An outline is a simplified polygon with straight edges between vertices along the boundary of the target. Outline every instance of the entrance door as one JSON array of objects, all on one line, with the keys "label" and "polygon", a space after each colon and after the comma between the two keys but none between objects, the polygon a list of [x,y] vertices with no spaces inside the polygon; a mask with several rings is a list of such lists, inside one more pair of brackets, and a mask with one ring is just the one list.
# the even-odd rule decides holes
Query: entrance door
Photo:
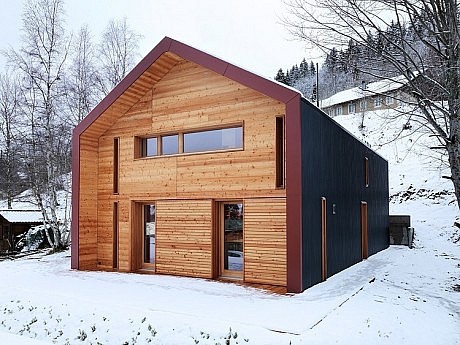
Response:
[{"label": "entrance door", "polygon": [[155,204],[144,204],[143,207],[143,258],[142,267],[149,269],[154,269],[155,259],[155,226],[156,222],[155,219],[156,209]]},{"label": "entrance door", "polygon": [[219,212],[220,224],[220,275],[223,277],[243,279],[244,263],[243,236],[243,204],[240,200],[235,202],[224,202],[220,203],[220,208]]},{"label": "entrance door", "polygon": [[322,245],[322,279],[323,281],[327,279],[327,224],[326,220],[327,216],[327,207],[326,198],[322,196],[321,201],[321,223]]},{"label": "entrance door", "polygon": [[367,206],[367,202],[362,201],[361,204],[361,225],[362,245],[362,259],[367,259],[368,257],[368,223]]}]

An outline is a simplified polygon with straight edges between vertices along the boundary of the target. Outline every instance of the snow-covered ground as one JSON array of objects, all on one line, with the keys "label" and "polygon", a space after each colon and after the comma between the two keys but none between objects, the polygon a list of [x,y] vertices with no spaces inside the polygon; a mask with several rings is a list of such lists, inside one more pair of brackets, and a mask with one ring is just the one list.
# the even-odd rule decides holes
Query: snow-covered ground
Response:
[{"label": "snow-covered ground", "polygon": [[268,344],[460,344],[460,249],[453,225],[454,221],[460,222],[460,216],[448,181],[441,178],[447,172],[429,167],[419,149],[426,138],[416,139],[409,137],[384,145],[399,130],[400,124],[388,124],[376,113],[373,121],[366,119],[364,131],[358,130],[359,116],[342,117],[337,120],[358,136],[364,135],[373,148],[390,160],[391,214],[410,214],[416,231],[415,248],[393,246],[299,294],[281,296],[255,289],[227,283],[171,276],[70,271],[70,252],[51,255],[38,254],[12,261],[0,261],[0,344]]}]

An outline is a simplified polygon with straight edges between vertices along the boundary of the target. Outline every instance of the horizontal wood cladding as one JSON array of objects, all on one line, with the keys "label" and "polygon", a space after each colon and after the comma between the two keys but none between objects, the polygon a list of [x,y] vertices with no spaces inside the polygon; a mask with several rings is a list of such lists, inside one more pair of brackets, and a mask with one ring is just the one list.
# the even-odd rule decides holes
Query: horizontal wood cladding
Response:
[{"label": "horizontal wood cladding", "polygon": [[151,90],[153,85],[162,79],[177,62],[183,59],[172,53],[166,52],[159,57],[127,90],[98,117],[85,132],[88,135],[96,138],[103,134],[117,119],[123,115],[130,109],[150,90]]},{"label": "horizontal wood cladding", "polygon": [[[99,186],[99,197],[105,197],[111,193],[112,181],[113,137],[120,137],[119,193],[140,196],[182,198],[199,198],[206,192],[206,197],[215,198],[242,197],[260,195],[285,195],[284,190],[276,190],[276,152],[275,138],[276,116],[285,113],[285,105],[216,73],[190,62],[182,61],[176,63],[172,69],[159,81],[135,104],[109,128],[99,140],[100,150],[99,170],[101,182]],[[244,150],[200,153],[138,159],[134,159],[136,136],[161,135],[170,133],[185,132],[206,128],[214,128],[239,123],[243,124]]]},{"label": "horizontal wood cladding", "polygon": [[[113,269],[114,255],[118,255],[117,262],[119,271],[136,271],[142,267],[142,244],[141,203],[149,201],[156,203],[156,258],[155,269],[157,273],[213,278],[215,260],[212,200],[247,199],[248,211],[245,251],[245,279],[249,282],[286,286],[285,201],[285,189],[276,189],[276,116],[285,114],[285,104],[279,102],[207,69],[167,53],[163,56],[82,134],[91,140],[91,145],[82,145],[82,178],[80,188],[86,190],[87,205],[81,198],[80,216],[81,250],[79,259],[92,264],[91,269]],[[162,135],[223,127],[236,124],[243,124],[243,149],[145,158],[134,158],[136,137]],[[114,137],[119,138],[118,194],[113,191]],[[119,202],[118,246],[114,246],[113,202]],[[85,214],[89,216],[86,224],[81,217]],[[266,208],[262,200],[269,200]],[[268,197],[259,201],[255,198]],[[112,251],[118,247],[118,254]]]},{"label": "horizontal wood cladding", "polygon": [[244,276],[245,282],[279,285],[286,286],[286,198],[260,198],[258,199],[245,199],[244,204]]},{"label": "horizontal wood cladding", "polygon": [[80,138],[80,169],[79,208],[79,269],[95,269],[97,264],[97,223],[98,225],[97,210],[98,203],[97,196],[97,172],[96,168],[98,163],[98,141],[83,134]]},{"label": "horizontal wood cladding", "polygon": [[157,216],[156,223],[156,272],[159,273],[208,278],[212,278],[212,200],[185,200],[167,201],[165,200],[156,202],[156,212]]}]

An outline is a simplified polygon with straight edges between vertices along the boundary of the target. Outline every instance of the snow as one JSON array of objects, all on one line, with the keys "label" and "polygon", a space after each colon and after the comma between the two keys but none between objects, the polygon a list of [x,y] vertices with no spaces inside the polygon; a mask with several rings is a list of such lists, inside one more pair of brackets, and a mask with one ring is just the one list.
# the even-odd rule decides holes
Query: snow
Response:
[{"label": "snow", "polygon": [[391,214],[410,214],[415,233],[414,248],[393,246],[299,294],[278,295],[265,291],[233,284],[192,278],[112,272],[70,271],[70,251],[47,256],[41,253],[14,260],[0,261],[0,335],[0,344],[198,344],[341,344],[345,345],[362,344],[460,344],[460,245],[454,242],[459,236],[453,225],[454,221],[460,222],[460,216],[449,181],[440,178],[446,172],[443,166],[435,167],[423,153],[422,148],[429,143],[431,137],[408,134],[396,141],[390,140],[399,133],[404,121],[387,123],[383,110],[366,114],[364,130],[357,129],[361,121],[360,116],[342,116],[335,119],[390,160],[390,192],[392,199],[390,206]]},{"label": "snow", "polygon": [[367,84],[365,90],[361,87],[356,87],[339,92],[328,98],[320,101],[321,108],[324,108],[343,103],[353,101],[378,94],[386,94],[392,91],[399,89],[407,83],[407,78],[403,75],[385,79],[375,82]]},{"label": "snow", "polygon": [[36,223],[43,222],[43,217],[41,211],[37,210],[0,210],[0,215],[2,216],[11,223]]},{"label": "snow", "polygon": [[[27,190],[13,198],[12,209],[8,209],[8,205],[6,200],[0,200],[0,213],[2,216],[7,213],[8,219],[16,220],[20,222],[25,222],[21,219],[26,219],[27,222],[42,222],[43,220],[41,212],[30,190]],[[57,191],[57,199],[60,206],[57,210],[57,216],[59,220],[63,221],[65,218],[70,219],[70,214],[71,192],[70,194],[71,173],[61,176],[62,182],[67,188]],[[47,198],[42,195],[43,200],[46,205]]]}]

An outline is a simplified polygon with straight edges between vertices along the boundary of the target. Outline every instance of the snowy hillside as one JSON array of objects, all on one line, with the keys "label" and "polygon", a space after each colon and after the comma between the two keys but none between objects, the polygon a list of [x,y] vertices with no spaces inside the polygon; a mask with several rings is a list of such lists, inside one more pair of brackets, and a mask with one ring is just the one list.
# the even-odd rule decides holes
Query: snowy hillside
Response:
[{"label": "snowy hillside", "polygon": [[170,276],[70,271],[70,252],[47,256],[42,254],[0,263],[0,344],[223,344],[345,344],[460,344],[460,243],[454,243],[460,231],[455,234],[454,221],[460,222],[460,217],[450,183],[440,176],[448,174],[442,167],[434,168],[435,157],[426,157],[424,147],[433,145],[428,135],[422,136],[403,131],[403,138],[393,141],[406,122],[387,122],[385,110],[368,114],[364,120],[365,128],[360,130],[361,115],[337,117],[337,121],[357,136],[362,138],[390,162],[390,213],[395,214],[410,214],[416,233],[414,250],[400,246],[393,246],[299,294],[282,296],[233,284]]},{"label": "snowy hillside", "polygon": [[[57,193],[57,197],[59,208],[57,209],[57,213],[58,219],[62,221],[64,218],[70,219],[71,207],[71,174],[67,174],[62,177],[65,188],[64,190],[59,190]],[[30,190],[26,190],[14,198],[12,204],[12,210],[38,210],[39,208]],[[0,210],[7,210],[7,200],[0,200]],[[44,202],[46,206],[47,199],[43,199]]]}]

